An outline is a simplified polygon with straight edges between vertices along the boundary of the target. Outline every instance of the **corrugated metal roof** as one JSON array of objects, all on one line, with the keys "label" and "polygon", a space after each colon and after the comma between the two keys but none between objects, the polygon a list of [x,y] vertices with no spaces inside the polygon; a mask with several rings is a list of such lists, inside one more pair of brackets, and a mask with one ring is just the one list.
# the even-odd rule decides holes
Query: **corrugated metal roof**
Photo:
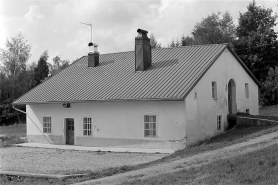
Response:
[{"label": "corrugated metal roof", "polygon": [[91,101],[144,100],[183,100],[190,91],[228,45],[224,44],[216,44],[214,45],[202,45],[154,49],[152,51],[152,66],[148,67],[145,71],[135,71],[135,61],[134,51],[106,54],[100,55],[100,64],[96,67],[87,67],[87,56],[82,57],[67,68],[43,83],[33,89],[15,101],[14,104],[44,103],[45,102],[68,102]]}]

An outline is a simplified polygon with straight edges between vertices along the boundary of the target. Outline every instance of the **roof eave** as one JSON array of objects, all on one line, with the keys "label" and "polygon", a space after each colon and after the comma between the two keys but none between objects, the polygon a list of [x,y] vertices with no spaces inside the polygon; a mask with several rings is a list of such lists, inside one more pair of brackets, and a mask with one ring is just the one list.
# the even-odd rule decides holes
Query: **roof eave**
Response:
[{"label": "roof eave", "polygon": [[13,105],[22,105],[39,104],[50,104],[67,103],[86,103],[103,102],[120,102],[137,101],[184,101],[184,98],[182,97],[175,97],[173,98],[150,98],[146,99],[142,98],[138,99],[113,99],[95,100],[77,100],[59,101],[54,101],[36,102],[15,102],[11,104]]}]

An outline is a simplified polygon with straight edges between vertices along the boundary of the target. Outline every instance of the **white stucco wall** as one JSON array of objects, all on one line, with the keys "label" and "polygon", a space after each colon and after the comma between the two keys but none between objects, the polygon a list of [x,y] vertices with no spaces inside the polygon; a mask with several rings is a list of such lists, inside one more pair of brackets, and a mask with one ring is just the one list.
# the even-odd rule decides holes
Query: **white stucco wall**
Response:
[{"label": "white stucco wall", "polygon": [[[227,121],[228,107],[228,84],[230,79],[234,80],[236,84],[236,94],[237,112],[246,112],[246,109],[250,109],[250,114],[257,115],[258,113],[258,86],[243,68],[241,65],[227,49],[215,62],[185,99],[186,115],[187,124],[186,125],[187,145],[193,144],[199,141],[207,139],[222,132],[224,132],[228,125]],[[218,100],[216,101],[212,99],[212,81],[217,81],[217,92]],[[222,114],[222,126],[221,131],[217,131],[217,123],[216,119],[218,114]],[[245,83],[249,83],[249,98],[245,98]],[[194,99],[194,92],[197,91],[197,99]]]},{"label": "white stucco wall", "polygon": [[[70,109],[63,108],[62,104],[39,104],[27,105],[27,133],[36,143],[34,135],[42,135],[42,117],[47,116],[52,117],[52,133],[47,135],[52,139],[56,137],[56,141],[53,143],[64,144],[65,142],[65,138],[63,138],[64,132],[64,118],[74,118],[75,132],[75,138],[79,138],[79,143],[81,146],[83,141],[89,143],[91,138],[101,138],[143,140],[155,141],[182,140],[185,136],[185,109],[183,101],[134,101],[132,102],[105,102],[83,103],[72,103]],[[146,113],[152,113],[157,115],[157,138],[148,138],[144,137],[144,128],[143,115]],[[82,121],[84,116],[87,117],[92,117],[92,136],[83,136],[83,123]],[[109,143],[114,142],[110,140]]]}]

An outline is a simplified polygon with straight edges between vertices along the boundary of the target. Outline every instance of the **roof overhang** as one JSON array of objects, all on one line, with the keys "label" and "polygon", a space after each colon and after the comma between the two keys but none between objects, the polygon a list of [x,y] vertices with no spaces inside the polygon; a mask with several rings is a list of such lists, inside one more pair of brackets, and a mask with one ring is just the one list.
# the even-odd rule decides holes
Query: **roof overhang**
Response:
[{"label": "roof overhang", "polygon": [[95,100],[80,100],[56,101],[37,102],[28,102],[12,103],[12,105],[23,105],[40,104],[53,104],[70,103],[88,103],[105,102],[123,102],[140,101],[184,101],[184,98],[180,97],[175,97],[177,98],[159,98],[141,99],[113,99]]}]

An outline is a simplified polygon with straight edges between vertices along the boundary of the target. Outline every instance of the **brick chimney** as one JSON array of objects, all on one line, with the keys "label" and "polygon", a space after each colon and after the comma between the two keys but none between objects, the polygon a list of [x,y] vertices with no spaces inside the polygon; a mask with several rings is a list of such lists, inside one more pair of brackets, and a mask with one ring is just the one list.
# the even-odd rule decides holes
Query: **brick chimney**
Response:
[{"label": "brick chimney", "polygon": [[135,71],[144,71],[147,67],[151,65],[151,51],[150,40],[147,35],[148,31],[141,29],[137,29],[138,35],[139,36],[135,37]]},{"label": "brick chimney", "polygon": [[95,42],[94,45],[91,41],[88,45],[89,46],[88,61],[88,67],[95,67],[99,65],[99,53],[97,48],[98,46]]}]

